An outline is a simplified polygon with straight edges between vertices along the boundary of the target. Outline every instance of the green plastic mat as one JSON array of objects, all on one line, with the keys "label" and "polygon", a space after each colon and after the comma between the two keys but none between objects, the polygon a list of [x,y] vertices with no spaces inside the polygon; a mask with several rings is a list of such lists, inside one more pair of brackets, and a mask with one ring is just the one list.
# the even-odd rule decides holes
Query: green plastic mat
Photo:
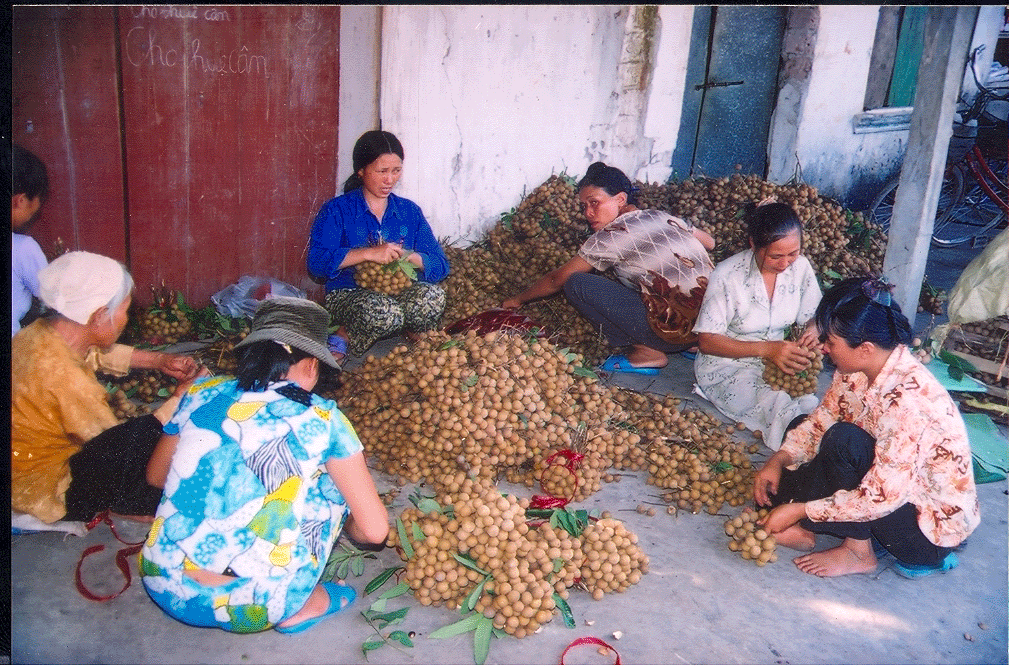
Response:
[{"label": "green plastic mat", "polygon": [[931,361],[925,366],[940,382],[947,391],[954,391],[984,393],[988,390],[985,385],[972,377],[968,375],[964,375],[961,380],[956,380],[951,377],[949,373],[949,365],[940,359],[936,358]]},{"label": "green plastic mat", "polygon": [[984,483],[1006,479],[1006,475],[1009,470],[1009,442],[989,416],[984,414],[965,414],[963,416],[973,456],[974,473],[976,483]]}]

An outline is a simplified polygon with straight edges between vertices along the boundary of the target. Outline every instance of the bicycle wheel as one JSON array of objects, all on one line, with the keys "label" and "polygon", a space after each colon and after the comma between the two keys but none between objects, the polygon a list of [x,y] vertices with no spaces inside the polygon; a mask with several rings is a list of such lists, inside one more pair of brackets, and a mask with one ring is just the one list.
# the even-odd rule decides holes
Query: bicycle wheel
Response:
[{"label": "bicycle wheel", "polygon": [[[937,219],[933,231],[932,244],[937,247],[950,247],[969,242],[974,245],[985,245],[999,228],[1004,225],[1006,218],[1005,212],[992,200],[973,176],[967,176],[963,168],[957,165],[956,169],[964,183],[964,193],[946,213],[942,218]],[[1006,172],[1006,160],[988,160],[989,166],[996,175],[1004,181]]]},{"label": "bicycle wheel", "polygon": [[[951,166],[945,174],[941,189],[937,207],[935,227],[939,226],[940,220],[944,220],[961,197],[963,193],[963,174],[957,167]],[[891,220],[895,196],[899,181],[899,177],[895,177],[887,181],[868,209],[867,214],[868,219],[880,226],[884,233],[888,233]]]}]

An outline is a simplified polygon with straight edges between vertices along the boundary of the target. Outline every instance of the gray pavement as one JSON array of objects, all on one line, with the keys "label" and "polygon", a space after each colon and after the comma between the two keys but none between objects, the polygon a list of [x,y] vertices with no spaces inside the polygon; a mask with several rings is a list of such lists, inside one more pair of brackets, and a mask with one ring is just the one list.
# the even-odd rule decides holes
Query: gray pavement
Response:
[{"label": "gray pavement", "polygon": [[[779,561],[761,568],[728,550],[722,527],[725,516],[658,513],[654,518],[631,511],[641,502],[654,501],[659,490],[633,474],[607,485],[578,507],[611,511],[636,533],[651,561],[649,573],[623,594],[611,594],[596,602],[585,592],[572,591],[569,601],[577,627],[567,628],[558,616],[532,637],[493,639],[487,664],[558,664],[565,648],[576,639],[592,635],[612,645],[626,664],[1007,664],[1007,481],[979,485],[982,522],[959,553],[960,566],[950,572],[915,581],[903,579],[883,563],[874,574],[821,579],[803,574],[789,561],[797,553],[779,547]],[[186,626],[167,618],[146,596],[132,560],[133,583],[121,596],[108,602],[88,602],[74,587],[74,569],[85,548],[101,543],[108,548],[86,560],[82,578],[95,593],[110,594],[124,585],[113,558],[120,545],[104,525],[81,537],[44,533],[11,536],[12,662],[76,664],[473,664],[473,633],[433,640],[429,633],[460,618],[457,612],[421,605],[408,596],[391,599],[388,608],[410,607],[403,622],[389,628],[415,632],[414,647],[400,650],[387,646],[362,656],[361,646],[373,633],[360,614],[378,597],[361,595],[350,610],[294,637],[270,631],[248,636]],[[688,404],[715,413],[707,402],[691,394],[693,363],[675,354],[657,378],[618,374],[605,380],[642,391],[680,396]],[[363,576],[348,579],[359,591],[382,570],[400,563],[394,551],[387,549],[368,562]],[[566,655],[566,664],[613,664],[614,656],[600,656],[592,646],[581,646]],[[950,288],[969,256],[950,260],[952,275],[928,274],[934,286]],[[148,528],[143,524],[119,520],[117,527],[125,540],[142,541]],[[400,513],[413,486],[401,491],[392,511]],[[380,493],[393,487],[390,476],[375,474]],[[529,489],[502,484],[501,489],[529,496]],[[374,351],[381,354],[399,340],[381,342]],[[829,382],[829,366],[819,381],[821,393]],[[770,452],[763,448],[753,459],[758,466]],[[918,316],[918,330],[932,318]]]}]

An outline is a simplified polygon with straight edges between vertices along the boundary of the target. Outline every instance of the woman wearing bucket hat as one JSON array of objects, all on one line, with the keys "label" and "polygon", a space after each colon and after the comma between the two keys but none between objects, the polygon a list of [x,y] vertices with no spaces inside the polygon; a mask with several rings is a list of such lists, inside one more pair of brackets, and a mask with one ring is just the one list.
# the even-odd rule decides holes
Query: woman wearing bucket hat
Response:
[{"label": "woman wearing bucket hat", "polygon": [[[145,483],[145,466],[160,436],[162,424],[170,417],[187,385],[199,368],[191,357],[142,350],[115,344],[127,322],[133,284],[130,274],[117,260],[91,253],[77,251],[64,254],[39,271],[40,299],[53,312],[19,331],[11,340],[11,417],[12,509],[51,524],[60,520],[87,521],[104,510],[140,517],[152,516],[160,498],[160,490]],[[119,424],[107,401],[107,392],[95,377],[95,370],[123,376],[132,368],[155,368],[184,382],[153,414],[134,418]]]},{"label": "woman wearing bucket hat", "polygon": [[246,634],[272,628],[287,634],[299,633],[349,606],[357,596],[350,586],[320,580],[336,540],[343,531],[357,543],[382,545],[388,533],[388,515],[367,468],[361,444],[351,424],[333,402],[312,393],[323,368],[340,368],[327,347],[328,311],[310,300],[276,296],[259,305],[248,336],[237,346],[238,376],[198,380],[183,398],[148,466],[148,482],[164,488],[164,496],[140,558],[141,576],[152,599],[169,615],[184,623]]}]

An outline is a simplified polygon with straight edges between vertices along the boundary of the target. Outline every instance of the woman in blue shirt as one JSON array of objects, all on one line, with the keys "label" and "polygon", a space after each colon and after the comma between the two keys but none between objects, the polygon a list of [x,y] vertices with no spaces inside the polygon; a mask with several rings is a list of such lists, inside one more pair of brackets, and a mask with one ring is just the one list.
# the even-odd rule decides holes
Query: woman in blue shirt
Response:
[{"label": "woman in blue shirt", "polygon": [[[360,356],[378,340],[402,332],[411,335],[438,328],[445,306],[446,292],[437,285],[449,272],[448,260],[418,205],[391,192],[401,175],[404,152],[400,141],[390,132],[374,130],[361,135],[353,150],[353,173],[344,185],[344,194],[329,201],[321,208],[312,227],[306,267],[312,275],[326,280],[326,305],[351,355]],[[354,278],[356,266],[367,261],[385,264],[402,258],[417,268],[418,280],[395,297],[359,287]]]}]

